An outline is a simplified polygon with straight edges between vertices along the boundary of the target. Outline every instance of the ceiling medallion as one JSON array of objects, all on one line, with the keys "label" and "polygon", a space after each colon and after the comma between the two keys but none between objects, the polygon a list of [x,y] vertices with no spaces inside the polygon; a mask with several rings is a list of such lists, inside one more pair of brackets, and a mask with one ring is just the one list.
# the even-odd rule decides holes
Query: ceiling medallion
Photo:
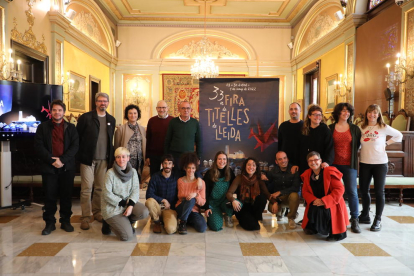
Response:
[{"label": "ceiling medallion", "polygon": [[32,29],[32,28],[34,24],[35,18],[32,12],[32,6],[34,5],[35,1],[36,0],[27,0],[27,1],[29,8],[25,13],[26,13],[27,21],[29,24],[29,29],[24,32],[24,34],[20,33],[17,29],[17,21],[15,17],[13,21],[14,27],[11,31],[11,38],[15,41],[20,43],[33,49],[43,53],[47,55],[47,48],[45,44],[45,38],[43,34],[42,36],[43,42],[41,42],[37,41],[36,37]]}]

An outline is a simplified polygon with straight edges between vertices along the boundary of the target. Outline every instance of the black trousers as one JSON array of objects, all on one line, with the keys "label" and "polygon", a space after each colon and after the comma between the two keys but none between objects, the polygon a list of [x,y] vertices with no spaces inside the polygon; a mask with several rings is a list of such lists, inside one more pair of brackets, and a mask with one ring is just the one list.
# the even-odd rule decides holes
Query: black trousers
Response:
[{"label": "black trousers", "polygon": [[260,228],[258,221],[263,219],[262,214],[267,202],[267,199],[262,195],[260,195],[255,198],[255,200],[253,204],[249,203],[244,203],[240,211],[239,212],[235,212],[235,215],[238,220],[240,225],[243,229],[251,231],[252,230],[259,230]]},{"label": "black trousers", "polygon": [[74,184],[74,180],[75,172],[71,171],[55,170],[58,171],[54,174],[42,174],[42,181],[45,199],[44,197],[44,201],[45,205],[44,209],[43,218],[46,223],[55,223],[56,221],[55,214],[57,210],[57,201],[59,198],[60,204],[60,222],[70,222],[70,218],[72,214],[71,207],[72,209],[72,193]]},{"label": "black trousers", "polygon": [[156,173],[160,171],[160,167],[162,162],[161,160],[161,156],[151,155],[149,156],[150,162],[150,174],[151,176]]},{"label": "black trousers", "polygon": [[370,164],[360,163],[359,178],[359,185],[361,194],[362,202],[362,211],[361,216],[366,218],[369,214],[369,208],[371,203],[370,188],[370,184],[372,177],[374,180],[374,187],[376,199],[376,214],[375,218],[381,221],[381,218],[385,204],[385,186],[386,176],[388,169],[388,164]]}]

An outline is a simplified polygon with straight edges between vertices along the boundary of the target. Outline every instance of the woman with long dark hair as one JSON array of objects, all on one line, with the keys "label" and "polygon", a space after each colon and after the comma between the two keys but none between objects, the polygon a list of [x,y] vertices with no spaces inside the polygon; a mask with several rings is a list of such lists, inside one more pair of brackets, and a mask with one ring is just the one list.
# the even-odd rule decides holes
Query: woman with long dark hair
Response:
[{"label": "woman with long dark hair", "polygon": [[228,156],[223,150],[216,153],[212,167],[205,173],[204,179],[206,186],[206,203],[204,209],[206,209],[205,213],[207,218],[207,224],[211,230],[216,231],[222,230],[223,222],[223,217],[227,227],[233,227],[233,223],[232,219],[233,211],[232,207],[229,201],[227,200],[226,195],[230,185],[235,177],[233,172],[228,163]]},{"label": "woman with long dark hair", "polygon": [[334,159],[333,164],[343,175],[343,180],[345,187],[345,192],[348,198],[348,205],[350,210],[351,220],[351,231],[355,233],[360,233],[361,232],[358,220],[359,210],[359,202],[357,188],[358,151],[360,146],[361,132],[359,127],[353,124],[351,119],[354,114],[354,107],[348,103],[338,103],[334,108],[332,113],[335,123],[331,124],[329,127],[332,133],[334,144]]},{"label": "woman with long dark hair", "polygon": [[309,105],[308,112],[303,124],[301,140],[300,147],[300,162],[299,169],[300,173],[302,173],[309,168],[306,157],[309,152],[314,151],[318,152],[321,156],[324,162],[320,165],[324,168],[332,164],[334,160],[334,151],[332,134],[328,127],[323,121],[323,112],[321,107],[317,105]]},{"label": "woman with long dark hair", "polygon": [[[371,220],[369,214],[371,199],[369,191],[371,179],[374,178],[374,187],[376,198],[376,215],[370,229],[372,231],[380,231],[382,227],[381,222],[381,218],[385,203],[385,182],[388,169],[388,157],[386,151],[386,146],[396,142],[402,142],[402,136],[401,132],[385,124],[383,120],[380,107],[374,103],[366,109],[364,120],[361,126],[361,148],[360,159],[359,182],[362,201],[362,211],[359,217],[359,223],[370,224]],[[392,136],[389,140],[385,140],[387,136]]]},{"label": "woman with long dark hair", "polygon": [[[255,158],[249,157],[244,162],[241,169],[241,174],[235,178],[227,192],[227,198],[231,203],[241,227],[246,230],[259,230],[260,228],[258,221],[263,220],[262,214],[268,199],[272,203],[276,202],[275,200],[268,191],[265,184],[261,179],[260,167],[257,160]],[[235,192],[237,195],[237,200],[232,196]]]}]

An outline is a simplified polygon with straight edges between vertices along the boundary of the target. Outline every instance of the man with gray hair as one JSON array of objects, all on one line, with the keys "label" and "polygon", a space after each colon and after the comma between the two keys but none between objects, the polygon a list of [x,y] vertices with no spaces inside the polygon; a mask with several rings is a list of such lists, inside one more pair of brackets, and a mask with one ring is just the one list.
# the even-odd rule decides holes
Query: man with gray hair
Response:
[{"label": "man with gray hair", "polygon": [[[96,110],[91,111],[83,114],[79,117],[77,127],[79,138],[79,147],[78,158],[80,162],[81,186],[81,193],[80,198],[82,214],[81,219],[81,230],[88,230],[92,212],[95,220],[102,222],[101,205],[101,199],[102,187],[104,184],[105,176],[108,166],[112,166],[114,159],[114,150],[112,142],[115,129],[116,122],[115,118],[106,112],[109,102],[109,98],[108,94],[100,92],[95,95]],[[94,191],[91,203],[92,187]]]},{"label": "man with gray hair", "polygon": [[169,123],[174,117],[168,115],[168,104],[163,100],[159,100],[156,107],[157,115],[149,119],[147,126],[146,137],[147,141],[146,148],[146,165],[150,165],[150,176],[160,171],[160,167],[162,162],[161,158],[164,154],[164,144],[167,131]]}]

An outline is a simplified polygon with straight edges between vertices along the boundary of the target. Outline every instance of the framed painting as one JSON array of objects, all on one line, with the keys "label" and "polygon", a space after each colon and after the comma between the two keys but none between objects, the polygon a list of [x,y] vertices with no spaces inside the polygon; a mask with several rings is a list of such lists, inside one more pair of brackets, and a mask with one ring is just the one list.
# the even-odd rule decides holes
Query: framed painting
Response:
[{"label": "framed painting", "polygon": [[86,112],[85,93],[86,95],[86,77],[76,73],[72,71],[70,71],[70,77],[69,75],[70,82],[69,87],[69,106],[68,110],[70,111],[79,112]]},{"label": "framed painting", "polygon": [[335,83],[338,79],[338,74],[334,74],[326,78],[326,108],[325,113],[330,113],[332,112],[334,108],[336,103],[335,90]]}]

